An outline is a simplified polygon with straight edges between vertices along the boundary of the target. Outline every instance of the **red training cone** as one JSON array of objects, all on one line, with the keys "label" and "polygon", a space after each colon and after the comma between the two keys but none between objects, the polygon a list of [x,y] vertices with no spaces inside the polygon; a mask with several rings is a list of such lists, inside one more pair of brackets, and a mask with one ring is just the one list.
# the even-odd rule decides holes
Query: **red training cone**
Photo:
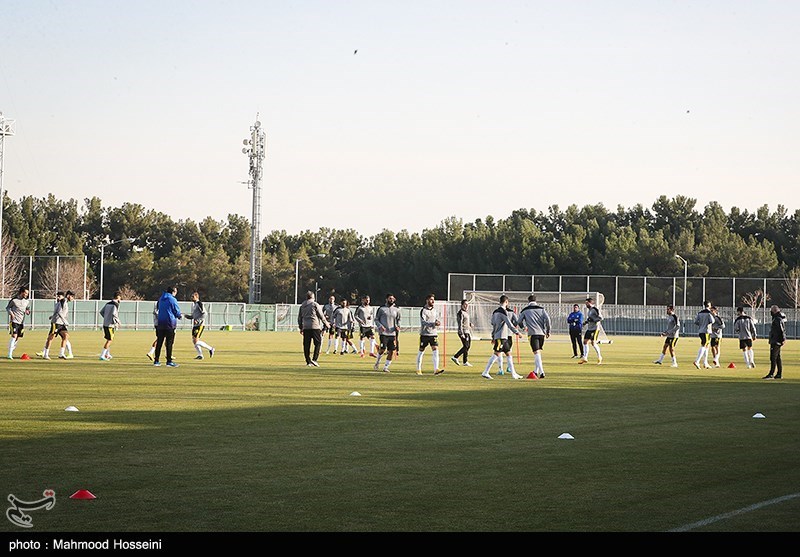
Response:
[{"label": "red training cone", "polygon": [[96,499],[96,495],[95,497],[90,491],[83,489],[77,491],[69,497],[72,499],[76,499],[87,500]]},{"label": "red training cone", "polygon": [[736,367],[734,363],[732,361],[727,367],[730,369],[732,369]]},{"label": "red training cone", "polygon": [[22,360],[29,360],[31,359],[29,355],[27,353],[23,353],[20,358]]},{"label": "red training cone", "polygon": [[533,372],[528,373],[530,374],[525,378],[530,379],[538,379],[538,377],[535,372],[531,371]]}]

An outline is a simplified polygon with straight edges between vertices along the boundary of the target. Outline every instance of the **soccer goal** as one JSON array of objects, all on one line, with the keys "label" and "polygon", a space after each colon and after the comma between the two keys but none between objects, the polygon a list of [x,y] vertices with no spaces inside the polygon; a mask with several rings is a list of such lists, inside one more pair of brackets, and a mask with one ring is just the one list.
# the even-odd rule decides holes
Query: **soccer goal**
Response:
[{"label": "soccer goal", "polygon": [[[474,340],[491,339],[491,317],[494,310],[498,307],[501,294],[509,297],[509,309],[518,314],[528,303],[528,297],[532,295],[530,291],[491,291],[463,290],[463,298],[470,303],[470,317]],[[588,298],[593,298],[602,315],[602,308],[604,300],[603,294],[599,292],[535,292],[537,303],[544,307],[550,316],[551,321],[566,319],[567,315],[572,311],[573,305],[578,304],[585,317],[586,311],[585,303]],[[603,344],[610,344],[614,341],[609,339],[603,327],[602,322],[598,324],[598,333],[597,342]]]}]

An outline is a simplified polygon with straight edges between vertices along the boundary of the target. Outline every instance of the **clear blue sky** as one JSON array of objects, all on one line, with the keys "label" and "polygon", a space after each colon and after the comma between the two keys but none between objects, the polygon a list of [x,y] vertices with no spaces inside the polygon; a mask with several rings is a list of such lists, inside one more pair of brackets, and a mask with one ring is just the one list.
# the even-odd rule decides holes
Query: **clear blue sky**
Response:
[{"label": "clear blue sky", "polygon": [[5,187],[11,197],[57,195],[78,200],[96,195],[109,207],[129,201],[164,211],[176,219],[250,215],[251,192],[245,187],[248,163],[240,148],[257,114],[267,133],[262,231],[350,228],[369,236],[383,229],[422,231],[453,215],[469,221],[489,215],[504,219],[513,209],[603,203],[607,207],[649,205],[661,194],[696,197],[700,208],[710,201],[752,210],[763,204],[800,209],[800,1],[471,1],[302,1],[0,0],[0,111],[17,120],[17,135],[6,142]]}]

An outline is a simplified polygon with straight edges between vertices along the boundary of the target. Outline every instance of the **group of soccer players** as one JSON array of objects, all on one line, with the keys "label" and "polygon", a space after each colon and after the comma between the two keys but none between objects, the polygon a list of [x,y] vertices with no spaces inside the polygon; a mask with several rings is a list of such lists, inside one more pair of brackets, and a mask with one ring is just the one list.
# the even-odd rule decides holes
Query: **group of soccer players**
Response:
[{"label": "group of soccer players", "polygon": [[[60,337],[59,359],[74,359],[69,332],[69,305],[74,299],[74,293],[70,291],[59,291],[56,295],[53,313],[49,316],[50,326],[44,347],[36,355],[46,360],[50,360],[50,347],[56,337]],[[16,295],[10,299],[6,307],[9,318],[9,339],[7,359],[14,359],[13,353],[19,341],[24,335],[25,319],[30,313],[30,293],[28,287],[20,287]],[[110,349],[115,333],[120,326],[119,311],[121,293],[116,290],[112,299],[103,306],[99,313],[103,320],[103,329],[104,343],[98,359],[105,361],[113,359]],[[191,314],[184,317],[192,319],[192,341],[197,354],[196,359],[203,359],[203,349],[208,350],[210,356],[214,355],[215,349],[200,339],[204,329],[206,311],[199,297],[199,293],[195,291],[192,295],[192,305]],[[151,350],[146,356],[158,366],[159,343],[154,341]],[[153,314],[158,339],[160,327],[158,305],[157,301]],[[168,340],[168,365],[172,362],[171,351],[172,347]]]}]

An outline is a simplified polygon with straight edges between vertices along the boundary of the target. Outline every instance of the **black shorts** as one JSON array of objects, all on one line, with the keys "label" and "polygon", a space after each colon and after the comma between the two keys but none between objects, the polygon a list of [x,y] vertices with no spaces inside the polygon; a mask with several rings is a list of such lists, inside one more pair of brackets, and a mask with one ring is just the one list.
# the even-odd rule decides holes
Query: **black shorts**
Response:
[{"label": "black shorts", "polygon": [[193,338],[200,338],[204,330],[204,325],[194,325],[192,329],[192,333],[191,333]]},{"label": "black shorts", "polygon": [[13,336],[16,335],[18,338],[22,338],[24,333],[24,324],[9,322],[9,334]]},{"label": "black shorts", "polygon": [[380,335],[379,339],[380,341],[380,350],[387,350],[393,352],[397,349],[396,336],[392,335]]},{"label": "black shorts", "polygon": [[115,333],[115,328],[113,327],[108,327],[104,326],[103,328],[104,334],[104,338],[109,341],[112,341]]},{"label": "black shorts", "polygon": [[706,333],[699,333],[700,343],[701,346],[704,347],[708,346],[710,341],[710,334]]},{"label": "black shorts", "polygon": [[752,348],[753,343],[752,339],[740,339],[739,342],[739,348],[743,350],[747,348]]},{"label": "black shorts", "polygon": [[59,335],[63,332],[64,333],[68,333],[68,329],[66,325],[60,324],[51,323],[49,331],[49,335]]},{"label": "black shorts", "polygon": [[426,336],[420,335],[419,339],[419,351],[421,352],[425,350],[426,346],[430,345],[432,349],[438,349],[438,336]]},{"label": "black shorts", "polygon": [[678,341],[678,337],[669,337],[665,339],[664,344],[665,347],[675,347]]},{"label": "black shorts", "polygon": [[710,339],[710,343],[711,347],[715,347],[719,346],[720,340],[722,340],[718,337],[711,337]]},{"label": "black shorts", "polygon": [[529,338],[531,349],[535,352],[542,350],[545,343],[545,335],[531,335]]},{"label": "black shorts", "polygon": [[352,338],[352,333],[353,332],[348,329],[344,328],[346,329],[337,328],[337,336],[343,340],[347,340],[348,338]]},{"label": "black shorts", "polygon": [[503,353],[508,354],[511,350],[511,341],[508,337],[503,339],[493,339],[493,352],[498,353]]},{"label": "black shorts", "polygon": [[584,335],[584,339],[587,340],[596,341],[599,333],[599,329],[596,329],[591,331],[587,330]]},{"label": "black shorts", "polygon": [[374,338],[374,332],[372,327],[360,327],[360,339],[370,338],[370,339]]}]

